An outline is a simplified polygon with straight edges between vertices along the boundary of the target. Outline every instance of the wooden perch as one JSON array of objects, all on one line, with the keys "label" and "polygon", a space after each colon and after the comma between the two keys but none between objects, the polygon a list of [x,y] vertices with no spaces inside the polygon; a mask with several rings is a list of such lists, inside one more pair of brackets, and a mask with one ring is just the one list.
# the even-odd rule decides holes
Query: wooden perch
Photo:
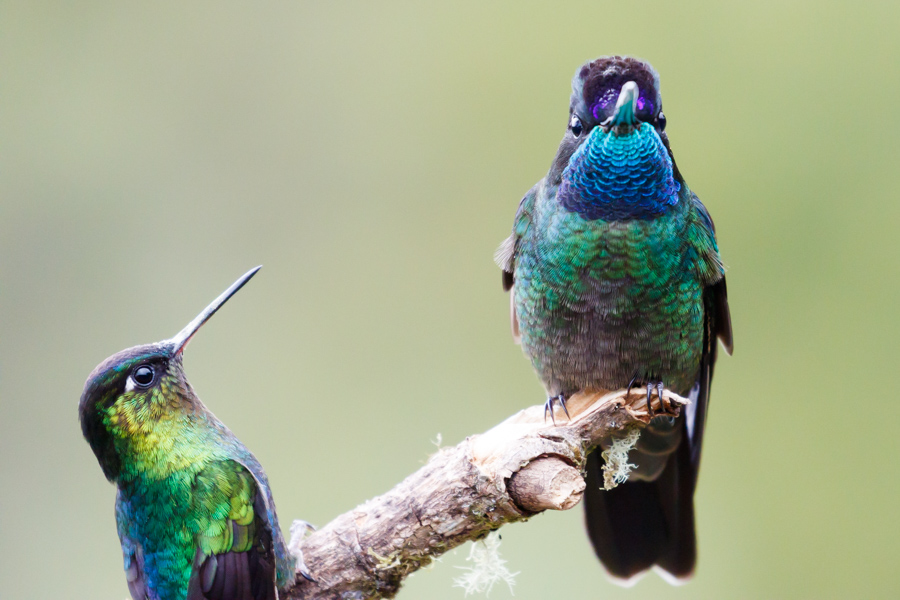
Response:
[{"label": "wooden perch", "polygon": [[[280,595],[288,599],[347,599],[392,598],[407,575],[431,563],[434,558],[470,540],[477,540],[505,524],[520,521],[546,509],[567,510],[578,504],[586,487],[581,470],[588,452],[607,436],[624,433],[649,422],[645,389],[604,393],[580,394],[568,399],[569,419],[557,408],[555,425],[548,419],[545,423],[542,405],[527,408],[483,434],[471,436],[454,447],[442,448],[421,468],[387,493],[370,500],[337,518],[298,543],[315,583],[298,576],[295,584]],[[688,400],[665,390],[663,407],[655,397],[652,402],[655,414],[677,415]]]}]

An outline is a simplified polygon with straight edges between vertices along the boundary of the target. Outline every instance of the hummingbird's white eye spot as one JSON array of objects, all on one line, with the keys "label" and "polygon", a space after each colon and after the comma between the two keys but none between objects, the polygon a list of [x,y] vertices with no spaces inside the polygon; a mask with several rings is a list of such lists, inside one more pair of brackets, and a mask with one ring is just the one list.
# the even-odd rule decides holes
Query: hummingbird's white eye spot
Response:
[{"label": "hummingbird's white eye spot", "polygon": [[657,120],[658,127],[660,131],[664,131],[666,127],[666,118],[662,111],[660,111],[658,115]]},{"label": "hummingbird's white eye spot", "polygon": [[142,365],[133,370],[126,383],[126,391],[131,391],[136,388],[147,388],[153,384],[156,375],[154,369],[148,365]]},{"label": "hummingbird's white eye spot", "polygon": [[583,131],[583,126],[580,120],[576,115],[572,115],[570,120],[569,127],[575,137],[579,137]]}]

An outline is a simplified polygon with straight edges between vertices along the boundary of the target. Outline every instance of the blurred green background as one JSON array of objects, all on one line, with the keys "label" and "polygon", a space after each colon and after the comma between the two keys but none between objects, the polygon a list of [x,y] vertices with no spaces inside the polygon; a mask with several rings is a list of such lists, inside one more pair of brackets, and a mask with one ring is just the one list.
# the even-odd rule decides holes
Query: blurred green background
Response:
[{"label": "blurred green background", "polygon": [[[670,136],[681,170],[715,217],[729,278],[736,356],[719,360],[698,494],[699,569],[692,584],[673,589],[651,574],[629,591],[607,583],[581,529],[581,508],[503,528],[503,556],[518,575],[517,598],[883,598],[900,596],[898,333],[900,113],[900,5],[891,2],[751,2],[422,3],[0,2],[0,404],[0,597],[123,599],[127,594],[113,518],[114,493],[82,438],[75,410],[85,377],[98,362],[122,348],[171,336],[246,269],[262,262],[266,268],[194,339],[185,364],[199,395],[256,454],[269,472],[283,524],[298,516],[320,525],[397,482],[425,461],[439,432],[447,445],[494,425],[523,406],[543,402],[542,388],[508,333],[508,301],[490,256],[509,230],[519,198],[547,170],[566,125],[570,77],[583,60],[622,52],[647,58],[660,71]],[[468,550],[463,548],[410,579],[400,598],[460,599],[463,591],[450,585]],[[490,597],[510,597],[501,586]]]}]

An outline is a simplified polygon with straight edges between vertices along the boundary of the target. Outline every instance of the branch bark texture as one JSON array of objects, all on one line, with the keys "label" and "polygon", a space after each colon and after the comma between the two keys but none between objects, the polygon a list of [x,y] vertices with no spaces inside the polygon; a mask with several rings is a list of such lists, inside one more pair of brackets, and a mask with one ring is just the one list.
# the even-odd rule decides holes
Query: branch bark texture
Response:
[{"label": "branch bark texture", "polygon": [[[645,391],[621,391],[575,395],[568,402],[570,421],[557,409],[556,424],[544,418],[542,405],[525,409],[483,434],[470,436],[458,445],[440,449],[425,465],[385,494],[372,499],[342,515],[298,543],[306,564],[316,581],[308,581],[298,576],[294,585],[280,595],[290,600],[323,599],[359,600],[394,597],[406,577],[445,552],[471,540],[477,540],[505,524],[524,520],[546,509],[567,510],[580,502],[586,485],[581,472],[587,453],[609,436],[620,435],[649,422]],[[653,398],[654,414],[676,415],[687,400],[666,390],[662,405]]]}]

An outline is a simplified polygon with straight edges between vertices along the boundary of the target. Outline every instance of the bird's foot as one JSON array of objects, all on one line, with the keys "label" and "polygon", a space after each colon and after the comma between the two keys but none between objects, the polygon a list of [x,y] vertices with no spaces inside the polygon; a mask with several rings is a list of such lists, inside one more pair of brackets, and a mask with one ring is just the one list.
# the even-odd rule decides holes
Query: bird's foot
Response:
[{"label": "bird's foot", "polygon": [[558,402],[566,415],[567,419],[571,420],[566,404],[566,397],[563,393],[556,396],[549,396],[544,406],[544,418],[546,422],[548,412],[554,425],[556,425],[554,410],[554,403]]},{"label": "bird's foot", "polygon": [[288,551],[296,559],[296,570],[307,580],[316,584],[317,580],[311,574],[303,559],[303,554],[301,549],[302,541],[312,533],[317,530],[311,523],[298,519],[294,520],[290,528],[291,538],[288,544]]},{"label": "bird's foot", "polygon": [[652,418],[655,416],[652,406],[652,393],[655,387],[660,409],[664,414],[672,411],[671,407],[667,400],[664,399],[663,392],[665,388],[662,381],[651,381],[646,384],[647,391],[646,402],[648,415]]}]

